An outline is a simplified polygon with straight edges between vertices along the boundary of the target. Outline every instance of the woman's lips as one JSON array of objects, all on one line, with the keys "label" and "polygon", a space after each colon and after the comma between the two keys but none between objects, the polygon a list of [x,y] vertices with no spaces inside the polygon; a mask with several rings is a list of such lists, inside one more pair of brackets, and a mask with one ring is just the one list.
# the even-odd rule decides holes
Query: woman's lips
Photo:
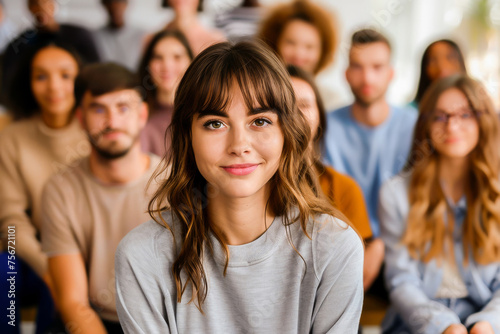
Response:
[{"label": "woman's lips", "polygon": [[247,175],[253,172],[259,165],[257,164],[235,164],[237,165],[222,166],[223,169],[227,172],[234,175]]}]

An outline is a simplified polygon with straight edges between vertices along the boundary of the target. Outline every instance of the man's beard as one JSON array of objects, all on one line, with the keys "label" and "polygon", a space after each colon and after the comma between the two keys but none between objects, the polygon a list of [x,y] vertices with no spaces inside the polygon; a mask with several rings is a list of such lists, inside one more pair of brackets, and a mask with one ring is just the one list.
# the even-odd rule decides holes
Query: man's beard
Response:
[{"label": "man's beard", "polygon": [[355,99],[356,103],[360,105],[365,108],[369,107],[376,102],[377,102],[384,98],[385,94],[385,92],[371,98],[365,98],[361,95],[363,94],[358,94],[355,90],[351,89]]},{"label": "man's beard", "polygon": [[95,135],[88,135],[90,143],[100,157],[107,160],[111,160],[118,159],[126,155],[130,150],[139,138],[139,133],[134,136],[131,144],[127,147],[120,150],[115,150],[112,148],[106,148],[100,147],[97,143],[100,137],[101,137],[109,132],[118,131],[125,133],[130,136],[132,136],[127,132],[108,128]]}]

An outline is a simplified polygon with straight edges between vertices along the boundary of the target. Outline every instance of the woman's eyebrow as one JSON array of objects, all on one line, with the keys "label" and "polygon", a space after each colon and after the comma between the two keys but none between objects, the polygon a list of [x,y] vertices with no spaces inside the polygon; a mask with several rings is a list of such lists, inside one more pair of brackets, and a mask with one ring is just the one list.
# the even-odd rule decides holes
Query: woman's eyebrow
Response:
[{"label": "woman's eyebrow", "polygon": [[262,108],[263,107],[257,107],[255,108],[251,108],[253,109],[249,110],[248,115],[254,115],[267,112],[277,113],[277,111],[275,109],[266,107]]},{"label": "woman's eyebrow", "polygon": [[208,116],[212,116],[223,117],[228,118],[229,117],[227,113],[225,111],[217,110],[208,110],[198,113],[197,118],[198,119]]}]

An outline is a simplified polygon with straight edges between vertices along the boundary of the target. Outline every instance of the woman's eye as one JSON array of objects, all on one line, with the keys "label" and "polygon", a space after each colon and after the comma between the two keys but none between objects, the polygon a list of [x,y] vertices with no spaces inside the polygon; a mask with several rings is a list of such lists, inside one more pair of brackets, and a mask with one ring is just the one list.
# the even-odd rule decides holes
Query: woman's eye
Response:
[{"label": "woman's eye", "polygon": [[225,126],[224,125],[221,121],[209,121],[204,124],[204,128],[205,127],[209,129],[219,129]]},{"label": "woman's eye", "polygon": [[47,79],[47,76],[43,74],[38,74],[40,75],[35,75],[35,80],[40,81]]},{"label": "woman's eye", "polygon": [[256,126],[260,127],[264,127],[264,126],[272,124],[269,120],[265,119],[260,118],[262,119],[257,119],[253,122]]}]

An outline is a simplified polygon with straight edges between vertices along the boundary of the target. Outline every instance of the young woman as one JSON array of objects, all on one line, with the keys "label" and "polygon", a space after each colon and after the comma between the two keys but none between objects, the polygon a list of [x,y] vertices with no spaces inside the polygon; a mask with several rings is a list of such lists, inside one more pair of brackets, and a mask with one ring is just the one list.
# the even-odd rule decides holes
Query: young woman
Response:
[{"label": "young woman", "polygon": [[463,75],[456,75],[441,80],[431,86],[422,99],[412,149],[406,170],[399,176],[388,181],[381,189],[380,206],[382,237],[386,245],[386,281],[389,287],[392,307],[388,312],[383,325],[384,333],[500,333],[500,220],[500,185],[499,181],[500,165],[498,146],[500,140],[498,119],[485,89],[480,83]]},{"label": "young woman", "polygon": [[195,55],[199,54],[202,50],[211,45],[225,40],[224,35],[219,31],[205,27],[200,21],[198,17],[198,11],[201,11],[203,4],[203,0],[164,0],[163,4],[166,7],[171,7],[174,12],[174,19],[165,26],[165,29],[177,29],[183,32],[186,36]]},{"label": "young woman", "polygon": [[314,166],[319,176],[320,185],[323,192],[334,206],[338,208],[354,226],[367,245],[365,249],[365,256],[363,276],[363,283],[365,291],[371,286],[378,274],[384,258],[384,245],[380,238],[373,238],[362,190],[353,178],[336,171],[332,168],[323,164],[320,160],[326,127],[326,114],[317,88],[311,75],[296,66],[290,65],[287,68],[297,100],[297,105],[304,115],[310,126],[312,135],[310,144],[313,148],[316,158]]},{"label": "young woman", "polygon": [[180,83],[175,100],[175,110],[172,122],[172,154],[165,159],[160,175],[169,170],[150,204],[150,212],[154,220],[141,225],[122,240],[116,254],[117,309],[122,326],[127,333],[169,332],[174,333],[227,333],[248,332],[325,333],[329,331],[343,333],[356,333],[362,302],[362,247],[359,236],[346,224],[335,217],[336,211],[321,196],[309,149],[310,129],[297,107],[286,69],[272,51],[262,46],[244,42],[234,45],[223,43],[212,46],[195,58]]},{"label": "young woman", "polygon": [[308,0],[295,0],[295,1],[278,5],[264,18],[257,36],[264,41],[275,51],[281,56],[285,63],[297,66],[315,75],[332,63],[334,56],[337,40],[337,35],[333,15],[321,7]]},{"label": "young woman", "polygon": [[416,108],[417,108],[427,88],[434,82],[441,78],[460,73],[467,74],[466,68],[463,55],[458,45],[453,41],[446,39],[442,39],[432,43],[426,48],[422,57],[420,77],[416,95],[411,104]]},{"label": "young woman", "polygon": [[[35,48],[27,54],[11,88],[11,108],[15,121],[0,132],[0,225],[5,239],[14,226],[15,232],[15,250],[17,259],[18,285],[22,281],[31,288],[39,289],[50,303],[50,297],[45,284],[50,287],[47,258],[41,249],[38,233],[40,227],[41,203],[41,195],[44,184],[53,173],[58,172],[78,158],[87,155],[90,151],[86,137],[77,120],[73,117],[74,99],[73,87],[75,78],[79,70],[79,57],[63,44],[54,41]],[[50,321],[50,306],[39,307],[38,319],[43,322]],[[10,245],[4,240],[4,251]],[[15,293],[19,296],[24,292],[20,289]],[[1,333],[11,333],[6,330]]]},{"label": "young woman", "polygon": [[179,30],[164,30],[155,34],[146,49],[139,67],[139,73],[141,81],[146,93],[150,114],[148,122],[145,128],[141,133],[141,145],[143,150],[147,152],[151,152],[161,156],[170,148],[170,137],[164,133],[170,124],[172,116],[175,91],[183,75],[193,58],[193,53],[185,36]]}]

